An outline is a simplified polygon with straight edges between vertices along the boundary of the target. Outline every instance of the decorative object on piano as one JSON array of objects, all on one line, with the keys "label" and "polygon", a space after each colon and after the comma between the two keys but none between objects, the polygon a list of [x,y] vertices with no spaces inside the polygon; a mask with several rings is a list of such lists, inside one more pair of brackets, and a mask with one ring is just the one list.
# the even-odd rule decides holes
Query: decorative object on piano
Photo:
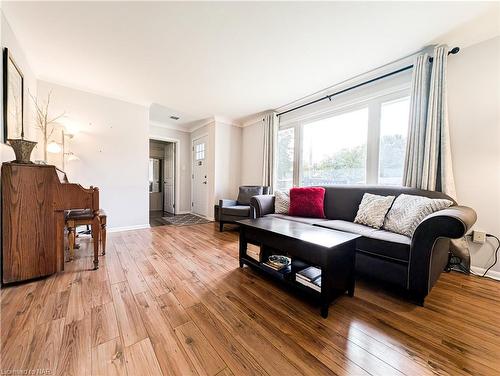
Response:
[{"label": "decorative object on piano", "polygon": [[8,48],[3,48],[3,117],[4,121],[3,130],[4,139],[3,142],[7,142],[7,139],[15,139],[24,138],[23,120],[24,106],[24,78],[20,69],[13,59],[9,52]]},{"label": "decorative object on piano", "polygon": [[16,159],[12,162],[26,164],[31,163],[30,158],[33,149],[37,143],[32,141],[24,140],[24,137],[19,139],[7,139],[8,144],[13,148],[15,155]]},{"label": "decorative object on piano", "polygon": [[36,111],[36,125],[42,133],[44,144],[44,160],[47,161],[47,151],[51,152],[53,151],[48,150],[49,146],[48,141],[52,135],[55,129],[56,122],[60,119],[65,116],[64,112],[54,117],[50,117],[49,111],[50,101],[51,103],[52,89],[48,94],[45,102],[41,103],[38,98],[34,96],[30,93],[30,96],[34,104]]},{"label": "decorative object on piano", "polygon": [[4,134],[4,142],[8,143],[13,148],[16,158],[14,162],[19,163],[30,163],[30,156],[33,149],[37,143],[32,141],[24,140],[24,78],[20,69],[10,55],[8,48],[4,48],[3,55],[3,102]]}]

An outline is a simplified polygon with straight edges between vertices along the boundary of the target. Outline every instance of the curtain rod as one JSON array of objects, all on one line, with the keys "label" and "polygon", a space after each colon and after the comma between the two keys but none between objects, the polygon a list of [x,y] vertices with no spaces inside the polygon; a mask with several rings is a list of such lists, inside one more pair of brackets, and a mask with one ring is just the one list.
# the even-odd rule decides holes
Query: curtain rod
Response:
[{"label": "curtain rod", "polygon": [[[328,99],[330,102],[332,97],[374,82],[388,77],[405,71],[413,68],[414,65],[412,64],[396,70],[374,78],[355,85],[339,91],[306,103],[292,108],[288,110],[278,113],[277,116],[280,116],[288,113],[322,101]],[[456,54],[460,51],[460,47],[455,47],[449,51],[448,50],[448,55],[452,54]],[[429,57],[429,62],[433,62],[433,57]]]}]

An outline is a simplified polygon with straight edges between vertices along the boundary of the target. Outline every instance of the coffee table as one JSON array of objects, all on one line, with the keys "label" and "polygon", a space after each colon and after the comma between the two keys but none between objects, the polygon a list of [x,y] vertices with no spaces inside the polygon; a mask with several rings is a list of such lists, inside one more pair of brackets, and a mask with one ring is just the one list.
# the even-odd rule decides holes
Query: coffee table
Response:
[{"label": "coffee table", "polygon": [[[350,297],[354,295],[355,281],[355,242],[359,235],[271,217],[256,218],[237,221],[240,226],[239,249],[239,261],[240,267],[247,265],[260,270],[282,281],[293,288],[301,290],[307,294],[319,299],[321,304],[321,316],[327,318],[329,305],[335,298],[347,292]],[[292,265],[282,272],[273,270],[247,255],[247,246],[250,243],[261,247],[262,261],[266,261],[269,254],[283,254],[289,256],[292,260]],[[316,291],[295,281],[295,273],[305,266],[305,264],[321,268],[321,292]],[[294,264],[295,259],[299,262]]]}]

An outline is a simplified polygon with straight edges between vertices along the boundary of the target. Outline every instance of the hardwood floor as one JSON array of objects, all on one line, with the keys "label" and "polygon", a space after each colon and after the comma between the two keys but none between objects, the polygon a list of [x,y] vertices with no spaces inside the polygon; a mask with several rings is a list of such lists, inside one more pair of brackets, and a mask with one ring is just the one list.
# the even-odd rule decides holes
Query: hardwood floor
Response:
[{"label": "hardwood floor", "polygon": [[427,300],[425,308],[415,306],[371,283],[358,281],[354,298],[342,297],[331,306],[328,319],[321,319],[318,307],[297,298],[248,268],[238,269],[237,232],[218,233],[215,223],[185,227],[163,226],[150,229],[109,234],[107,254],[101,258],[99,271],[92,271],[91,245],[83,239],[75,261],[65,265],[67,271],[42,280],[1,290],[1,374],[8,374],[9,370],[47,370],[58,375],[328,375],[500,375],[500,282],[455,273],[443,274]]}]

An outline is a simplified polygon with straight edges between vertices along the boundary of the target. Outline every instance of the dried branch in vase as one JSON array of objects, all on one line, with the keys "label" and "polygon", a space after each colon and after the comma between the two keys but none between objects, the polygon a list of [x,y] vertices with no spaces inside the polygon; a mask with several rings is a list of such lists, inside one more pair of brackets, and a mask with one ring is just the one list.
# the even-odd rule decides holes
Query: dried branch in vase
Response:
[{"label": "dried branch in vase", "polygon": [[33,96],[30,92],[29,94],[34,104],[36,111],[36,125],[42,133],[44,142],[44,161],[47,162],[47,144],[48,140],[52,135],[55,128],[54,124],[61,118],[65,116],[65,112],[62,113],[54,117],[49,117],[49,108],[52,94],[52,90],[48,92],[46,103],[40,103],[37,97]]}]

